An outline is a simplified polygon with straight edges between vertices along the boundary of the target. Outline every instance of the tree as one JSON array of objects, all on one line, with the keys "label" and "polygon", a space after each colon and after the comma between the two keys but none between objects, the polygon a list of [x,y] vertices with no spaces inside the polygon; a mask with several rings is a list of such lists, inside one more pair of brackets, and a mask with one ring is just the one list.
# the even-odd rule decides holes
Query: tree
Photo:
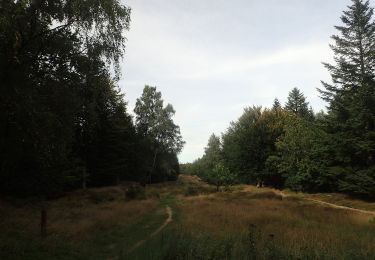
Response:
[{"label": "tree", "polygon": [[97,110],[96,113],[99,118],[96,123],[97,127],[95,134],[95,139],[91,140],[86,150],[85,162],[90,175],[90,183],[96,185],[102,186],[117,183],[124,179],[129,180],[137,180],[137,164],[137,160],[135,151],[138,144],[132,119],[127,112],[126,104],[122,95],[118,89],[109,88],[101,94],[108,93],[103,97],[104,105],[100,101],[96,106]]},{"label": "tree", "polygon": [[263,148],[261,142],[261,135],[258,134],[258,130],[256,124],[262,113],[262,107],[249,107],[244,109],[244,111],[240,118],[235,122],[232,122],[226,133],[223,136],[223,155],[226,167],[228,167],[232,173],[234,171],[243,182],[255,182],[257,178],[257,174],[262,170],[262,153],[258,150]]},{"label": "tree", "polygon": [[[77,159],[75,151],[77,125],[85,126],[85,123],[79,115],[86,102],[81,94],[85,88],[99,88],[100,82],[91,80],[98,74],[106,81],[111,78],[108,67],[112,63],[117,77],[119,73],[119,61],[124,51],[125,36],[123,32],[129,28],[130,16],[130,9],[120,4],[117,0],[59,1],[43,1],[39,0],[11,1],[1,1],[0,12],[0,77],[2,94],[0,98],[0,186],[2,192],[20,195],[35,195],[44,200],[59,195],[64,189],[66,183],[74,170]],[[42,212],[42,235],[46,234],[46,211],[43,205]],[[93,70],[88,65],[96,64]]]},{"label": "tree", "polygon": [[275,97],[274,102],[272,107],[273,108],[271,109],[276,111],[277,110],[282,109],[282,107],[280,101],[276,98]]},{"label": "tree", "polygon": [[375,180],[375,173],[371,170],[375,164],[375,52],[375,23],[372,18],[374,9],[369,6],[369,1],[357,0],[352,0],[352,4],[344,13],[341,18],[343,24],[335,27],[340,34],[332,36],[334,42],[331,46],[334,53],[335,64],[324,64],[332,76],[332,84],[322,82],[324,88],[320,90],[323,99],[329,102],[328,113],[326,120],[326,129],[332,136],[330,144],[335,152],[331,163],[332,169],[340,175],[342,179],[341,184],[342,190],[348,193],[362,196],[373,197],[374,192],[367,189],[361,189],[363,183],[362,179]]},{"label": "tree", "polygon": [[276,143],[277,151],[276,155],[270,156],[266,162],[274,169],[279,172],[285,181],[285,187],[299,191],[331,191],[337,189],[337,181],[336,176],[331,175],[328,171],[328,164],[327,160],[329,153],[327,143],[329,139],[328,135],[321,129],[312,123],[295,116],[288,117],[288,121],[284,128],[284,133],[278,139]]},{"label": "tree", "polygon": [[[98,81],[94,82],[91,72],[95,71],[106,80],[110,77],[106,66],[110,63],[114,64],[115,71],[118,72],[118,63],[124,50],[124,30],[128,29],[130,18],[130,9],[122,5],[117,0],[103,1],[38,1],[2,1],[0,11],[0,75],[2,95],[0,99],[1,108],[0,113],[0,162],[2,166],[0,175],[2,190],[7,192],[28,195],[32,194],[44,197],[54,196],[61,192],[67,177],[75,166],[70,163],[76,161],[73,154],[76,130],[76,125],[85,123],[77,119],[84,103],[83,89],[94,88],[93,84],[102,84]],[[96,64],[95,70],[91,70],[92,64]]]},{"label": "tree", "polygon": [[287,102],[285,105],[285,110],[286,110],[299,116],[306,119],[311,120],[313,116],[313,115],[310,109],[309,111],[308,103],[305,97],[298,88],[293,88],[289,93]]},{"label": "tree", "polygon": [[212,168],[219,163],[222,159],[222,154],[221,141],[219,137],[218,137],[214,134],[212,134],[209,139],[208,142],[207,146],[205,149],[205,154],[204,156],[205,158],[209,163],[211,167]]},{"label": "tree", "polygon": [[152,156],[151,163],[148,172],[149,172],[148,176],[150,183],[152,180],[152,176],[157,165],[158,161],[158,155],[163,153],[178,154],[182,149],[184,142],[181,135],[179,126],[174,123],[172,118],[176,112],[170,104],[164,107],[161,92],[157,91],[156,87],[151,87],[146,85],[144,89],[141,97],[137,99],[136,105],[134,111],[136,115],[136,128],[139,135],[145,140],[150,143]]},{"label": "tree", "polygon": [[260,107],[254,107],[250,108],[246,108],[243,114],[238,121],[231,124],[231,126],[223,136],[223,155],[225,166],[229,168],[231,172],[236,173],[239,179],[244,182],[255,183],[260,180],[265,182],[267,185],[280,186],[280,179],[278,174],[267,168],[266,162],[268,157],[276,153],[275,143],[278,137],[282,134],[284,125],[289,113],[281,109],[275,110],[263,109]]},{"label": "tree", "polygon": [[216,190],[219,191],[220,186],[224,186],[223,185],[228,189],[228,187],[234,183],[236,179],[235,175],[231,173],[229,169],[226,167],[225,167],[223,163],[218,163],[213,169],[212,174],[209,176],[210,182],[216,185]]},{"label": "tree", "polygon": [[213,171],[216,165],[222,162],[223,159],[222,154],[222,146],[220,138],[214,134],[212,134],[209,139],[203,156],[199,159],[194,162],[192,166],[192,173],[198,176],[207,182],[212,183],[213,177]]}]

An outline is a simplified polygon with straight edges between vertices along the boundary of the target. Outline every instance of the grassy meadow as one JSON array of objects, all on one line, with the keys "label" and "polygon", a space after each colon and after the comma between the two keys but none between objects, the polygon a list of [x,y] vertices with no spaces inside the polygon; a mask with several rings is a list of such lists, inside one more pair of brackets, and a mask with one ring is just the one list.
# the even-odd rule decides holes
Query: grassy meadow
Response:
[{"label": "grassy meadow", "polygon": [[[287,196],[277,190],[243,185],[235,186],[226,191],[215,192],[216,189],[193,176],[181,175],[178,181],[148,186],[130,199],[128,194],[129,184],[124,184],[116,187],[91,189],[71,193],[60,199],[48,202],[47,209],[47,238],[41,238],[39,234],[40,206],[38,202],[2,198],[0,202],[0,259],[375,259],[375,214],[367,214],[350,210],[338,209],[309,200],[310,198],[371,211],[375,210],[375,203],[352,200],[338,194],[295,194],[286,192]],[[154,236],[149,236],[162,225],[167,217],[166,205],[172,209],[172,222]],[[143,241],[138,247],[133,248],[139,241]]]}]

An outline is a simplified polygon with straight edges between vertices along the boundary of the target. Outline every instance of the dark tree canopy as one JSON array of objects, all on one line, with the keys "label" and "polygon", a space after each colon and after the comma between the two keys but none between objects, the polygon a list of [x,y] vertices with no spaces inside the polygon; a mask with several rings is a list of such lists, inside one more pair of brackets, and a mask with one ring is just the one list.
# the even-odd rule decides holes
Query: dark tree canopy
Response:
[{"label": "dark tree canopy", "polygon": [[[171,119],[175,112],[171,105],[158,109],[152,130],[139,135],[139,124],[135,127],[117,83],[120,75],[119,64],[125,50],[125,32],[129,29],[130,19],[130,9],[117,0],[59,1],[38,0],[16,1],[5,0],[0,3],[0,77],[2,94],[0,98],[0,187],[2,192],[23,195],[35,195],[43,197],[55,196],[65,190],[90,185],[104,185],[117,183],[122,180],[141,180],[145,173],[144,160],[151,159],[147,157],[147,151],[154,149],[154,143],[144,141],[155,138],[165,151],[155,167],[169,175],[173,167],[174,177],[178,172],[178,162],[176,153],[180,151],[183,143],[178,128]],[[149,120],[146,114],[144,119],[137,118],[137,122]],[[164,161],[170,162],[166,168]]]}]

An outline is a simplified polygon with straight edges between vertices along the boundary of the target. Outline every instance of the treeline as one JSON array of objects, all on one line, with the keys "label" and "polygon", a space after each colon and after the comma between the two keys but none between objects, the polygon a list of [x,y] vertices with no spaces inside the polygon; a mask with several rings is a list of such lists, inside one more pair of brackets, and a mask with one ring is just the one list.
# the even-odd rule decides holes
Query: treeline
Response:
[{"label": "treeline", "polygon": [[230,173],[237,182],[263,184],[279,188],[287,188],[297,191],[314,192],[318,191],[329,192],[337,191],[369,199],[375,199],[375,23],[373,17],[373,10],[368,1],[352,0],[352,4],[341,17],[342,25],[336,27],[338,34],[331,37],[334,43],[330,46],[334,53],[334,64],[324,64],[332,76],[332,84],[322,82],[323,87],[319,90],[323,99],[328,103],[327,112],[315,114],[309,106],[303,93],[295,87],[290,93],[287,102],[283,107],[276,98],[272,108],[248,107],[237,121],[233,122],[226,132],[220,137],[211,135],[203,157],[191,164],[184,165],[183,170],[200,176],[214,183],[222,179],[215,169],[218,165],[227,168],[225,172]]},{"label": "treeline", "polygon": [[119,0],[91,0],[85,1],[75,0],[61,1],[35,0],[17,1],[5,0],[0,2],[0,84],[1,88],[0,103],[0,193],[22,196],[36,195],[45,198],[58,195],[67,190],[93,185],[97,186],[117,183],[123,180],[131,180],[145,183],[166,180],[175,179],[179,171],[177,155],[181,150],[183,143],[178,126],[173,123],[174,112],[172,105],[164,105],[161,95],[154,87],[146,86],[141,97],[137,100],[135,120],[129,115],[126,104],[117,84],[120,76],[119,64],[125,49],[125,31],[129,29],[131,8],[121,4]]}]

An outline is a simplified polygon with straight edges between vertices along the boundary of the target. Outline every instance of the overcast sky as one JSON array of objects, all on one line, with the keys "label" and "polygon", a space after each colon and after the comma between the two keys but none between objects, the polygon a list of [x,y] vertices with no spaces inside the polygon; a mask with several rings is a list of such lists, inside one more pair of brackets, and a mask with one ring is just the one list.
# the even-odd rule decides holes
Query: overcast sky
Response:
[{"label": "overcast sky", "polygon": [[271,106],[276,96],[284,104],[289,91],[294,87],[299,87],[304,93],[316,112],[326,106],[318,96],[316,88],[320,86],[320,80],[329,80],[329,75],[320,62],[332,60],[332,53],[329,48],[330,36],[335,33],[334,25],[339,25],[341,14],[351,0],[182,0],[124,0],[124,3],[132,8],[131,20],[131,28],[127,35],[126,54],[123,61],[121,87],[129,104],[129,110],[133,111],[136,100],[141,94],[145,84],[157,87],[166,103],[171,103],[176,111],[175,122],[179,125],[186,144],[179,158],[181,162],[190,162],[201,156],[211,133],[219,134],[224,133],[231,121],[236,120],[242,113],[244,107],[254,105]]}]

